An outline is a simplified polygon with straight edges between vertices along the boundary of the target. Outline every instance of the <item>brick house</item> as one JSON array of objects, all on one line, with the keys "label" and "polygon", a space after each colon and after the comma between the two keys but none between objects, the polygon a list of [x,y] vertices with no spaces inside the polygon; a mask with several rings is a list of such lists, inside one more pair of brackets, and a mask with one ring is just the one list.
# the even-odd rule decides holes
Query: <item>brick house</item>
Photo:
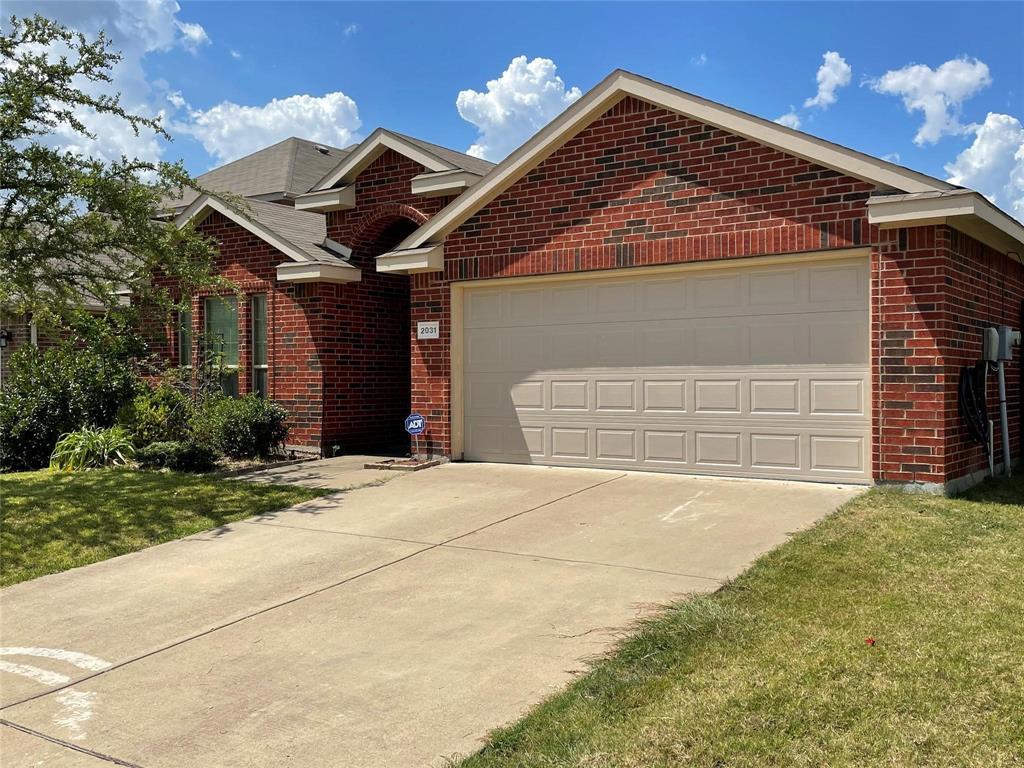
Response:
[{"label": "brick house", "polygon": [[[998,323],[1019,327],[1024,290],[1024,227],[979,194],[637,76],[617,70],[496,167],[388,131],[376,131],[288,205],[261,203],[244,217],[210,199],[193,201],[177,220],[197,222],[221,241],[224,271],[275,308],[267,337],[271,394],[294,410],[293,440],[324,451],[372,448],[410,408],[427,417],[426,451],[458,459],[869,483],[875,481],[954,489],[979,479],[986,465],[985,451],[969,442],[957,410],[958,371],[980,357],[981,328]],[[1019,355],[1008,371],[1012,444],[1018,446],[1021,428]],[[251,320],[239,306],[241,357]],[[420,338],[419,323],[440,324],[438,338]],[[202,328],[198,296],[190,323]]]}]

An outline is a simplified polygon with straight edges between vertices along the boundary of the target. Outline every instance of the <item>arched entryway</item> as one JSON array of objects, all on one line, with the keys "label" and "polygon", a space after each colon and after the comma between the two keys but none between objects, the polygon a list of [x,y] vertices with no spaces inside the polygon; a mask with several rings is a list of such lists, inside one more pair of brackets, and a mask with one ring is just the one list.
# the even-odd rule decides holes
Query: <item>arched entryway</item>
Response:
[{"label": "arched entryway", "polygon": [[362,281],[345,286],[338,309],[339,322],[334,345],[336,352],[334,368],[328,387],[333,396],[334,426],[328,425],[325,454],[364,452],[383,455],[401,455],[408,451],[409,440],[402,424],[410,411],[411,381],[409,330],[410,314],[410,280],[408,276],[376,272],[375,260],[377,256],[392,249],[416,229],[427,218],[414,209],[404,210],[408,206],[387,206],[367,216],[350,234],[351,262],[362,270]]}]

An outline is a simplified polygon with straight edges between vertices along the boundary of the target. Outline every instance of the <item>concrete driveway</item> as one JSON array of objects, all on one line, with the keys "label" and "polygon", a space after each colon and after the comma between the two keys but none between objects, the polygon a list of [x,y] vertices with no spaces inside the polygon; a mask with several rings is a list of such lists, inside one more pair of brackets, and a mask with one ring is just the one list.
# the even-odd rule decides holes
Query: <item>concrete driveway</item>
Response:
[{"label": "concrete driveway", "polygon": [[[4,589],[0,630],[0,737],[4,768],[123,765],[213,768],[217,766],[414,766],[443,764],[445,757],[472,752],[489,730],[512,720],[586,668],[588,660],[607,650],[632,622],[670,600],[715,589],[759,556],[858,493],[857,488],[795,483],[740,481],[625,472],[469,464],[452,464],[366,486],[94,565]],[[353,486],[382,478],[341,459],[293,468],[291,481],[317,483],[344,473]]]}]

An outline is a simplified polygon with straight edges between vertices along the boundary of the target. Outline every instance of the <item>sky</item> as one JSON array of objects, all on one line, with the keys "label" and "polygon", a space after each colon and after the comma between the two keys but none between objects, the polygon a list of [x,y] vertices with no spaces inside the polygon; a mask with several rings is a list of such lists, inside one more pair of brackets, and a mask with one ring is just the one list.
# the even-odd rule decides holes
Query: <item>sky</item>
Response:
[{"label": "sky", "polygon": [[104,28],[124,57],[113,75],[126,107],[150,115],[160,114],[174,140],[169,143],[151,135],[136,136],[109,121],[95,121],[97,140],[84,142],[58,131],[46,140],[108,159],[126,153],[148,159],[182,160],[196,174],[293,135],[345,147],[383,126],[498,162],[616,67],[626,69],[690,92],[983,192],[1009,213],[1024,221],[1024,78],[1024,3],[941,2],[929,3],[681,3],[487,3],[193,2],[121,0],[62,2],[4,0],[4,15],[39,12],[90,35]]}]

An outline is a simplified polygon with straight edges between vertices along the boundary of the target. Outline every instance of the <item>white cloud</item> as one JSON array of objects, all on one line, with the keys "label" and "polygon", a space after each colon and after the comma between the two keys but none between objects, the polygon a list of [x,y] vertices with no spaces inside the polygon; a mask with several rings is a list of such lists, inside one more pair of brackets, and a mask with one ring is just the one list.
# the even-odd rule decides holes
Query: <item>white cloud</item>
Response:
[{"label": "white cloud", "polygon": [[196,54],[201,46],[211,43],[209,36],[201,24],[177,21],[175,23],[181,34],[181,42],[183,46],[192,53]]},{"label": "white cloud", "polygon": [[799,129],[801,125],[801,121],[799,115],[791,107],[791,111],[775,119],[774,122],[793,129]]},{"label": "white cloud", "polygon": [[690,58],[690,63],[695,66],[702,67],[707,63],[708,59],[707,55],[702,51],[699,55]]},{"label": "white cloud", "polygon": [[173,105],[177,110],[187,106],[187,103],[182,94],[181,91],[171,91],[166,96],[167,101]]},{"label": "white cloud", "polygon": [[232,58],[237,60],[242,58],[242,54],[236,50],[232,49],[229,52]]},{"label": "white cloud", "polygon": [[557,67],[551,59],[538,58],[528,61],[525,55],[513,59],[507,68],[498,79],[488,81],[486,93],[468,89],[458,93],[456,104],[460,117],[477,127],[479,134],[477,140],[467,151],[470,155],[491,160],[500,160],[581,96],[578,86],[567,90],[564,82],[556,73]]},{"label": "white cloud", "polygon": [[[121,52],[121,59],[111,70],[112,83],[80,83],[81,88],[92,94],[120,93],[122,106],[130,112],[150,117],[160,116],[167,102],[167,86],[157,87],[149,82],[143,67],[143,60],[150,53],[201,44],[201,39],[208,39],[202,26],[178,20],[180,8],[175,0],[150,0],[146,2],[119,0],[104,2],[54,3],[43,0],[6,0],[3,13],[24,16],[38,13],[94,38],[100,30],[106,30],[114,50]],[[44,139],[51,145],[88,154],[107,161],[119,159],[122,154],[154,162],[162,157],[165,143],[151,132],[143,130],[138,137],[126,123],[110,117],[97,115],[90,110],[79,110],[77,115],[96,136],[95,140],[85,140],[65,126],[58,126]],[[54,56],[68,53],[60,45],[49,52]]]},{"label": "white cloud", "polygon": [[944,135],[969,133],[974,127],[960,124],[960,109],[963,102],[991,83],[988,65],[978,60],[965,57],[947,61],[934,70],[925,65],[911,64],[897,70],[891,70],[869,84],[878,93],[900,96],[908,112],[922,111],[925,119],[914,138],[915,144],[935,143]]},{"label": "white cloud", "polygon": [[805,108],[817,107],[826,108],[837,101],[836,91],[840,88],[849,84],[851,80],[852,69],[839,53],[834,51],[827,51],[823,56],[823,64],[819,67],[816,77],[818,88],[816,95],[805,100],[804,104]]},{"label": "white cloud", "polygon": [[262,106],[243,106],[228,101],[222,102],[206,110],[191,111],[189,123],[177,128],[197,138],[206,150],[220,162],[227,162],[292,136],[297,136],[335,146],[343,147],[357,139],[357,132],[361,125],[356,103],[342,92],[332,92],[319,97],[307,95],[295,95],[281,99],[275,99]]},{"label": "white cloud", "polygon": [[882,156],[882,159],[894,163],[900,163],[901,157],[899,152],[894,152]]},{"label": "white cloud", "polygon": [[349,23],[343,30],[343,35],[346,37],[350,37],[354,35],[359,32],[360,28],[359,24],[353,23]]},{"label": "white cloud", "polygon": [[1006,114],[988,113],[984,123],[975,128],[975,137],[973,143],[959,154],[955,160],[945,166],[949,183],[970,187],[982,193],[996,204],[1024,222],[1024,127],[1019,119]]}]

